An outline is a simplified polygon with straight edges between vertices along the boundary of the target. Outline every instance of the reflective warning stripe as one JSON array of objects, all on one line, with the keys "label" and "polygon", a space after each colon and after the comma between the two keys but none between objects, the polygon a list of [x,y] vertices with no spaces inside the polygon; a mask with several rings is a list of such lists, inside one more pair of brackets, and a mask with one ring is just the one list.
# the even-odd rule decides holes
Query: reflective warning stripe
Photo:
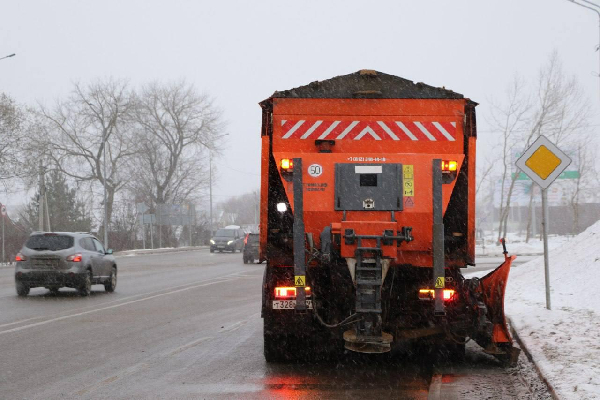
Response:
[{"label": "reflective warning stripe", "polygon": [[281,120],[281,139],[326,139],[339,140],[343,139],[356,140],[383,140],[406,141],[456,141],[457,130],[455,122],[423,121],[363,121],[337,120],[333,121],[313,120]]}]

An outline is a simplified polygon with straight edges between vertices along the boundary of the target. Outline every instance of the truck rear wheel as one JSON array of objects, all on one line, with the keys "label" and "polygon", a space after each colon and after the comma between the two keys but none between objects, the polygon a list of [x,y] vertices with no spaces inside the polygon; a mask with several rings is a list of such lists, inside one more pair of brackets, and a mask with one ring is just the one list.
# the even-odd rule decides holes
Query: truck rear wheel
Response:
[{"label": "truck rear wheel", "polygon": [[285,349],[285,339],[284,335],[279,335],[269,334],[265,333],[263,336],[264,340],[264,355],[266,362],[270,363],[275,362],[279,362],[285,360],[287,355],[283,349]]}]

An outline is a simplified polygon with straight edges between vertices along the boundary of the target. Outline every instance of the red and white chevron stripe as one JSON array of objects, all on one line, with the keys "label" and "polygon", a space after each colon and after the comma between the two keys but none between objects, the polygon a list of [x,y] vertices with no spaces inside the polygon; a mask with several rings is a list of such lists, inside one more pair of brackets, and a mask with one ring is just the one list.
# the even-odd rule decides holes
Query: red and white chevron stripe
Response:
[{"label": "red and white chevron stripe", "polygon": [[388,140],[435,141],[456,141],[456,122],[414,121],[352,121],[294,120],[281,120],[282,131],[281,135],[282,139],[331,139],[338,140],[342,139],[361,140]]}]

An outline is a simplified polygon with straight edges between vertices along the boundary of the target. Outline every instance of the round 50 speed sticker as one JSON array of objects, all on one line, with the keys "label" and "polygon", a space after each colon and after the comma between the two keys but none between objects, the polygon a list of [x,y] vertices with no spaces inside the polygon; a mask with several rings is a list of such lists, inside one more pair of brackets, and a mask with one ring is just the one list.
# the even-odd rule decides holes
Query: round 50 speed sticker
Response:
[{"label": "round 50 speed sticker", "polygon": [[315,178],[320,176],[323,172],[323,168],[321,165],[317,164],[313,164],[309,166],[307,171],[310,176]]}]

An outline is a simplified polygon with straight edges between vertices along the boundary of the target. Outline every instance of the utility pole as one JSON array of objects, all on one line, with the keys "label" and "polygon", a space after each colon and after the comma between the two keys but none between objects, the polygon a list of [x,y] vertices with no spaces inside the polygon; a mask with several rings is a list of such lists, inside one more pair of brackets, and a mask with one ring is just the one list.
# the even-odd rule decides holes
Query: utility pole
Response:
[{"label": "utility pole", "polygon": [[44,175],[44,171],[42,163],[42,160],[39,161],[39,185],[38,208],[38,231],[44,231],[44,208],[45,190]]},{"label": "utility pole", "polygon": [[47,199],[47,194],[45,190],[44,192],[44,197],[45,207],[46,213],[45,211],[46,219],[46,223],[48,231],[49,232],[51,232],[52,231],[50,222],[49,213],[50,210],[49,209]]},{"label": "utility pole", "polygon": [[189,244],[190,247],[193,246],[192,239],[192,208],[191,203],[188,203],[188,216]]},{"label": "utility pole", "polygon": [[106,132],[103,132],[103,171],[104,169],[103,176],[104,198],[104,247],[108,250],[108,213],[107,194],[106,183],[107,177],[106,172],[107,174],[106,163]]},{"label": "utility pole", "polygon": [[2,204],[0,215],[2,219],[2,259],[0,262],[4,263],[6,261],[5,254],[5,226],[6,210],[6,206]]},{"label": "utility pole", "polygon": [[152,220],[151,218],[150,227],[150,236],[151,244],[151,248],[154,249],[153,238],[153,225]]},{"label": "utility pole", "polygon": [[213,233],[213,210],[212,189],[212,153],[209,149],[209,194],[210,212],[209,216],[210,220],[210,235],[208,236],[212,237]]}]

